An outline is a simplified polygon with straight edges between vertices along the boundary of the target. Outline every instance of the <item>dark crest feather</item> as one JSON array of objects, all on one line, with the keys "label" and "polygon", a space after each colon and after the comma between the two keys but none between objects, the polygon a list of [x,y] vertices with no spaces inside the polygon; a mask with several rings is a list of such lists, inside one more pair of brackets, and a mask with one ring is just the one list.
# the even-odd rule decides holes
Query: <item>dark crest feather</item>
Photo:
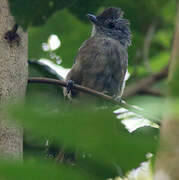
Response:
[{"label": "dark crest feather", "polygon": [[98,16],[97,15],[97,19],[99,19],[105,21],[106,19],[110,19],[114,18],[115,19],[122,18],[124,13],[123,12],[120,8],[110,7],[112,8],[109,8],[103,11],[103,13]]}]

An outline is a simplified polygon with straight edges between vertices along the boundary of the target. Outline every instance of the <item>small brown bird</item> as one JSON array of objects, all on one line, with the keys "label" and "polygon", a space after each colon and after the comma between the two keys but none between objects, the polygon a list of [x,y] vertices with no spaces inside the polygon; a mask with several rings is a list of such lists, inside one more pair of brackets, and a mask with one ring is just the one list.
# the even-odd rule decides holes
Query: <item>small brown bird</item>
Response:
[{"label": "small brown bird", "polygon": [[82,44],[77,55],[73,66],[66,78],[68,84],[66,89],[64,89],[64,95],[67,95],[70,91],[72,97],[76,96],[79,92],[70,89],[73,82],[80,85],[99,91],[114,97],[121,97],[123,92],[124,84],[124,78],[127,70],[128,62],[128,57],[127,48],[131,43],[131,34],[128,20],[123,18],[123,13],[121,9],[112,7],[107,9],[97,16],[90,14],[87,15],[89,20],[92,22],[93,26],[91,37]]}]

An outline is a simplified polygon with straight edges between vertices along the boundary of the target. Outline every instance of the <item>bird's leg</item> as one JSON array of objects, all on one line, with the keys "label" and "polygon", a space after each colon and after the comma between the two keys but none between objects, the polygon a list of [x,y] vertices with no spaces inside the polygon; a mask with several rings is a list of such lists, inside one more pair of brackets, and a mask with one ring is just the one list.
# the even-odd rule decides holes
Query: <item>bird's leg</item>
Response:
[{"label": "bird's leg", "polygon": [[121,97],[122,96],[117,96],[119,97],[115,97],[114,99],[119,102],[119,103],[123,101]]},{"label": "bird's leg", "polygon": [[72,90],[74,86],[74,81],[72,80],[68,80],[67,83],[66,88],[64,90],[64,94],[65,98],[67,96],[71,101],[72,99]]},{"label": "bird's leg", "polygon": [[66,87],[67,91],[67,94],[69,94],[73,88],[74,85],[74,81],[72,80],[68,80],[67,83]]}]

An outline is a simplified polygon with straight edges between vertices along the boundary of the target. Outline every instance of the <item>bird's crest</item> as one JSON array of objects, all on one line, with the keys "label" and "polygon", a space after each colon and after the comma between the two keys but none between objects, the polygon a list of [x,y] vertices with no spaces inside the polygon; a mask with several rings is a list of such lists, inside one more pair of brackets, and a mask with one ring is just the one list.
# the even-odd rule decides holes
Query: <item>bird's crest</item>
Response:
[{"label": "bird's crest", "polygon": [[111,7],[107,9],[102,12],[103,13],[98,16],[97,15],[97,19],[102,20],[100,21],[105,21],[107,19],[114,19],[123,18],[123,16],[124,12],[119,8]]}]

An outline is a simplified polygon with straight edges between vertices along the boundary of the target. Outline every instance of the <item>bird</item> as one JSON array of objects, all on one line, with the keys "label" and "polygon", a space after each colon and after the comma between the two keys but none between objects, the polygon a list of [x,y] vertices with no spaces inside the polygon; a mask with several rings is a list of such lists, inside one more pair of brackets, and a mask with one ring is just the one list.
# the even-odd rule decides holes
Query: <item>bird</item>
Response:
[{"label": "bird", "polygon": [[130,24],[127,19],[123,18],[124,12],[119,8],[113,7],[105,9],[100,15],[96,16],[92,14],[87,14],[88,19],[92,23],[93,27],[91,32],[91,36],[83,42],[78,52],[73,65],[66,77],[67,86],[64,90],[64,95],[72,98],[80,95],[81,93],[77,91],[72,88],[74,83],[85,87],[90,88],[116,98],[121,98],[123,92],[124,86],[124,79],[127,71],[128,65],[128,54],[127,49],[131,44],[131,35]]}]

